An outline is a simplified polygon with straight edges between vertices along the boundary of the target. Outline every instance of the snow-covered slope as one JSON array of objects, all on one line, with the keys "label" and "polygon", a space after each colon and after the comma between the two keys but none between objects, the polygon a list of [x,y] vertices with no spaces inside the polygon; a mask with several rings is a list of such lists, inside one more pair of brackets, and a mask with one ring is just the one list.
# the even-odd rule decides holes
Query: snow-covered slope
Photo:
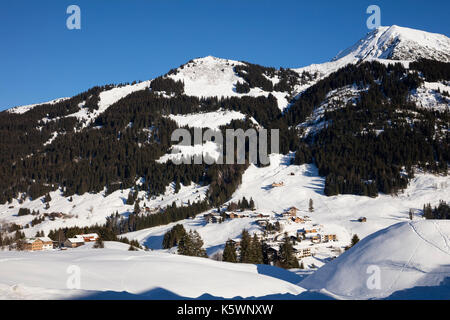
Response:
[{"label": "snow-covered slope", "polygon": [[[235,85],[239,82],[245,82],[242,78],[238,76],[234,70],[235,66],[243,65],[244,63],[236,61],[209,56],[201,58],[197,58],[178,68],[174,74],[167,75],[176,81],[182,81],[184,84],[185,95],[201,97],[228,97],[251,96],[255,97],[262,96],[274,95],[278,102],[278,106],[282,111],[287,107],[289,102],[286,98],[287,93],[283,92],[267,92],[259,88],[253,88],[247,93],[243,94],[236,92]],[[279,79],[270,79],[275,84]]]},{"label": "snow-covered slope", "polygon": [[[233,120],[243,120],[247,117],[240,112],[227,110],[217,110],[219,111],[212,112],[192,114],[182,115],[170,115],[169,117],[177,123],[181,127],[187,126],[191,127],[204,128],[217,129],[221,126],[227,125]],[[250,119],[254,124],[259,125],[252,116]]]},{"label": "snow-covered slope", "polygon": [[422,58],[434,59],[446,62],[450,62],[450,39],[444,35],[407,28],[394,25],[389,27],[380,27],[371,32],[364,38],[359,41],[354,45],[338,54],[333,60],[336,61],[346,57],[351,57],[364,60],[377,58],[381,59],[402,60],[416,60]]},{"label": "snow-covered slope", "polygon": [[[251,164],[242,177],[242,183],[238,189],[233,195],[231,201],[238,201],[244,197],[253,199],[258,210],[281,212],[293,206],[301,210],[297,215],[309,215],[317,223],[325,225],[332,224],[346,228],[349,235],[356,234],[361,238],[399,222],[409,220],[409,209],[414,209],[416,219],[420,219],[416,214],[421,211],[425,203],[438,204],[439,200],[450,199],[450,189],[448,183],[448,176],[438,176],[430,174],[417,173],[405,191],[397,196],[385,195],[381,194],[376,198],[352,195],[325,196],[323,192],[325,183],[325,179],[319,175],[317,167],[309,164],[299,166],[290,164],[294,154],[285,156],[279,155],[270,155],[270,166],[259,168]],[[309,198],[314,201],[314,213],[308,212]],[[275,189],[270,186],[274,182],[284,182],[284,186]],[[356,220],[363,215],[367,218],[367,223],[361,223]]]},{"label": "snow-covered slope", "polygon": [[428,109],[432,109],[440,111],[446,111],[450,110],[450,97],[445,95],[444,93],[449,94],[450,92],[450,83],[432,82],[423,82],[425,83],[411,93],[409,99],[417,105],[417,106]]},{"label": "snow-covered slope", "polygon": [[[229,298],[236,297],[258,297],[276,294],[288,294],[297,295],[305,291],[301,287],[268,275],[267,269],[263,275],[256,265],[237,264],[218,262],[209,259],[189,257],[163,253],[139,251],[127,251],[128,246],[124,244],[106,242],[105,249],[93,249],[91,243],[76,249],[69,249],[64,251],[28,252],[0,251],[0,299],[52,299],[75,298],[98,299],[115,297],[121,299],[136,295],[142,299],[159,299],[194,298],[207,294],[217,297]],[[80,271],[80,290],[69,290],[67,286],[75,269]],[[272,274],[282,273],[284,271],[271,266]]]},{"label": "snow-covered slope", "polygon": [[19,114],[22,114],[32,109],[37,106],[45,104],[53,104],[61,102],[70,98],[66,97],[64,98],[60,98],[56,99],[46,102],[35,104],[20,106],[14,107],[10,109],[7,110],[7,112]]},{"label": "snow-covered slope", "polygon": [[[301,282],[300,285],[311,290],[320,290],[335,297],[343,299],[367,299],[392,297],[393,298],[413,298],[426,299],[431,298],[450,299],[450,221],[427,221],[399,223],[375,233],[361,241],[354,247]],[[429,296],[431,291],[435,296]]]},{"label": "snow-covered slope", "polygon": [[[59,213],[65,214],[52,220],[48,217],[42,222],[28,228],[23,229],[26,236],[31,237],[35,235],[37,231],[44,231],[47,235],[50,230],[61,228],[77,226],[82,227],[105,223],[107,217],[117,212],[124,217],[133,212],[134,205],[127,205],[126,202],[130,189],[124,189],[123,191],[119,190],[105,196],[105,191],[98,193],[86,193],[82,195],[74,195],[71,197],[64,197],[63,193],[59,190],[50,192],[51,200],[47,209],[42,197],[33,200],[27,199],[20,205],[16,198],[10,203],[0,204],[0,223],[15,223],[23,226],[30,225],[33,219],[38,218],[43,218],[44,214]],[[159,208],[164,208],[171,205],[175,202],[179,206],[186,206],[189,200],[191,203],[204,200],[206,196],[209,186],[201,186],[193,183],[188,186],[181,185],[177,193],[175,193],[175,183],[171,183],[161,195],[148,198],[145,191],[140,191],[138,195],[142,199],[141,206],[146,206],[153,209]],[[18,216],[19,208],[26,208],[32,211],[40,211],[39,215],[30,215]]]},{"label": "snow-covered slope", "polygon": [[80,121],[85,120],[83,127],[88,125],[95,120],[96,117],[108,109],[112,105],[121,99],[125,97],[134,92],[142,90],[149,88],[151,82],[150,80],[135,84],[117,87],[104,91],[99,94],[99,98],[98,109],[94,110],[91,112],[81,104],[80,110],[73,114],[68,115],[67,117],[76,117]]}]

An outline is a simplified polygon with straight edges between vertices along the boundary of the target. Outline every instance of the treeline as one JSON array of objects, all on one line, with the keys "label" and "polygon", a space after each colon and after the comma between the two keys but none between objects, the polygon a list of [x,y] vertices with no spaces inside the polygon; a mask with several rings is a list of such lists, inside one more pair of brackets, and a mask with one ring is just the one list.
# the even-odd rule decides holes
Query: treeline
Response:
[{"label": "treeline", "polygon": [[152,90],[157,91],[162,91],[168,93],[168,94],[173,93],[178,94],[180,95],[184,93],[184,83],[181,81],[176,81],[171,78],[165,77],[158,77],[152,81],[150,86]]},{"label": "treeline", "polygon": [[447,63],[433,60],[425,59],[421,59],[421,60],[410,63],[410,67],[411,69],[419,71],[427,80],[431,82],[442,81],[442,80],[446,81],[450,81],[450,63]]},{"label": "treeline", "polygon": [[441,200],[439,203],[439,205],[433,208],[432,209],[431,204],[428,204],[424,205],[423,210],[423,214],[426,219],[445,220],[446,220],[450,219],[450,207],[445,201]]},{"label": "treeline", "polygon": [[[236,91],[239,93],[248,93],[251,88],[259,88],[268,92],[276,91],[281,92],[285,92],[289,95],[293,93],[296,85],[305,83],[314,79],[316,77],[308,72],[304,72],[300,75],[296,72],[290,69],[281,68],[277,70],[271,67],[266,67],[259,65],[246,62],[242,65],[235,66],[234,71],[246,81],[244,83],[238,82],[236,85]],[[273,78],[278,76],[279,80],[275,85],[269,78]]]}]

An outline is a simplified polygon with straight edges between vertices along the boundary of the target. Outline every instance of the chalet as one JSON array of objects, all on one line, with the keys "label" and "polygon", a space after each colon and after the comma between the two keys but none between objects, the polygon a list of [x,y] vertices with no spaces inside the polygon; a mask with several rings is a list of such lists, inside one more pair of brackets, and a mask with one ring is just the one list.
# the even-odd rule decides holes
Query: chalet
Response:
[{"label": "chalet", "polygon": [[288,215],[292,217],[295,217],[297,214],[297,212],[299,209],[295,207],[291,207],[287,212]]},{"label": "chalet", "polygon": [[206,214],[205,213],[204,218],[207,223],[218,223],[220,222],[222,218],[220,216],[216,215],[209,213],[211,214]]},{"label": "chalet", "polygon": [[53,249],[53,242],[50,238],[46,237],[39,237],[35,238],[26,239],[24,247],[25,250],[34,251],[48,250]]},{"label": "chalet", "polygon": [[309,248],[304,248],[302,249],[298,249],[296,255],[298,259],[302,259],[303,258],[312,256],[311,249]]},{"label": "chalet", "polygon": [[284,182],[281,182],[277,183],[275,182],[271,184],[272,189],[273,188],[280,187],[284,186]]},{"label": "chalet", "polygon": [[324,235],[321,235],[321,241],[324,242],[332,242],[330,241],[334,242],[337,241],[337,236],[334,234],[328,234]]},{"label": "chalet", "polygon": [[269,215],[265,215],[261,213],[258,214],[254,217],[259,218],[269,218],[270,216]]},{"label": "chalet", "polygon": [[41,240],[37,238],[26,239],[24,246],[24,249],[30,251],[35,251],[42,250],[43,244],[42,240]]},{"label": "chalet", "polygon": [[301,236],[309,234],[318,233],[318,230],[314,228],[315,229],[302,229],[297,232],[298,235],[303,235]]},{"label": "chalet", "polygon": [[42,251],[43,250],[50,250],[54,248],[53,243],[52,239],[51,239],[48,237],[39,237],[39,238],[43,243]]},{"label": "chalet", "polygon": [[296,223],[303,223],[301,224],[305,223],[305,220],[300,217],[292,217],[291,220]]},{"label": "chalet", "polygon": [[68,238],[64,243],[64,247],[75,248],[79,247],[80,246],[84,245],[84,243],[85,243],[83,238]]},{"label": "chalet", "polygon": [[312,243],[320,243],[321,241],[321,236],[319,235],[315,235],[310,238]]},{"label": "chalet", "polygon": [[85,242],[95,242],[99,237],[97,233],[93,233],[89,234],[86,234],[76,235],[75,238],[82,239],[84,243]]},{"label": "chalet", "polygon": [[259,226],[264,227],[268,225],[269,221],[270,220],[264,219],[258,219],[260,220],[256,220],[256,222]]},{"label": "chalet", "polygon": [[227,214],[227,218],[232,219],[238,218],[239,217],[236,213],[232,212],[228,213]]}]

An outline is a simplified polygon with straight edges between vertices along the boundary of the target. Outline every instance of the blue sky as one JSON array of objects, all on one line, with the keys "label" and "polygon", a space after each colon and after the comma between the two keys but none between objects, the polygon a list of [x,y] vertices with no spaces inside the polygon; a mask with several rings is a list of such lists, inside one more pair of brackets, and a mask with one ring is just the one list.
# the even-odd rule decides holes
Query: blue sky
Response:
[{"label": "blue sky", "polygon": [[[380,5],[382,25],[397,25],[450,35],[450,25],[448,21],[450,2],[430,0],[426,1],[348,1],[254,0],[55,0],[26,1],[15,0],[0,2],[0,62],[0,110],[19,105],[41,102],[60,97],[72,96],[95,85],[145,80],[161,75],[193,58],[211,55],[219,57],[247,61],[273,67],[298,67],[327,61],[368,33],[366,8],[372,4]],[[81,7],[81,30],[67,30],[66,25],[66,9],[71,3]]]}]

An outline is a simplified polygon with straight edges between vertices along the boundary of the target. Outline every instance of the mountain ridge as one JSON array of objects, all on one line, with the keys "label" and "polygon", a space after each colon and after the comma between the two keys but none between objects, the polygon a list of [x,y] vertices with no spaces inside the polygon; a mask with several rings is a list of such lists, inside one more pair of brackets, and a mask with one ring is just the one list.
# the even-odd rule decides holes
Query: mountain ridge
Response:
[{"label": "mountain ridge", "polygon": [[[380,27],[370,32],[355,44],[342,51],[331,60],[323,63],[294,68],[286,68],[286,70],[292,70],[300,74],[304,72],[317,73],[319,79],[351,63],[374,60],[391,60],[405,63],[422,58],[426,58],[446,62],[450,62],[450,39],[443,34],[433,33],[394,25],[389,27]],[[166,73],[163,77],[169,77],[175,80],[185,81],[185,94],[200,97],[223,96],[239,96],[234,88],[237,82],[243,80],[234,73],[233,67],[245,65],[246,62],[216,57],[209,55],[208,56],[195,58],[181,66]],[[114,88],[110,89],[111,93],[102,92],[108,102],[107,107],[128,94],[147,86],[140,83],[132,85],[127,85],[127,90]],[[15,113],[24,113],[36,106],[63,101],[70,98],[59,98],[46,102],[13,107],[3,111]],[[288,107],[289,103],[282,92],[278,94],[274,93],[279,103],[279,108],[283,110]],[[300,93],[315,83],[318,79],[311,81],[296,87],[296,94]],[[248,95],[257,96],[266,96],[269,94],[263,90],[252,90]],[[415,46],[413,53],[404,52],[410,50],[411,46]],[[269,80],[275,83],[279,81],[276,77]],[[155,79],[151,79],[143,82],[147,84]],[[420,39],[413,41],[415,37]],[[126,91],[125,94],[118,91]],[[178,72],[173,74],[174,70]]]}]

